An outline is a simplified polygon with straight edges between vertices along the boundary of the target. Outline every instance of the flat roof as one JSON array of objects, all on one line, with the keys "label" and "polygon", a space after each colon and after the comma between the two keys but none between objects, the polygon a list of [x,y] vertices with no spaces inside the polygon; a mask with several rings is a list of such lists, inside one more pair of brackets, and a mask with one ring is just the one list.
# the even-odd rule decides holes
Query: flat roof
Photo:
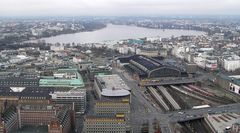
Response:
[{"label": "flat roof", "polygon": [[102,90],[101,94],[104,96],[114,97],[125,96],[131,95],[130,94],[129,89],[130,91],[130,89],[120,77],[119,75],[115,74],[111,75],[97,75],[96,77],[99,82],[100,82]]},{"label": "flat roof", "polygon": [[83,87],[85,86],[81,75],[77,72],[77,69],[59,69],[59,72],[72,72],[76,73],[76,78],[68,79],[55,79],[53,76],[52,78],[48,76],[47,78],[42,77],[39,82],[39,86],[44,87]]},{"label": "flat roof", "polygon": [[240,85],[240,75],[232,75],[228,76],[230,75],[218,74],[220,77],[226,80],[230,81],[235,84]]},{"label": "flat roof", "polygon": [[56,92],[49,94],[51,95],[53,99],[55,99],[59,97],[68,97],[73,98],[82,97],[86,95],[86,92],[81,89],[77,89],[79,90],[70,91],[72,90],[65,92]]},{"label": "flat roof", "polygon": [[208,122],[209,122],[216,132],[220,133],[224,133],[224,129],[225,131],[226,127],[230,127],[234,124],[240,121],[240,115],[235,113],[224,113],[222,114],[208,115],[206,118]]}]

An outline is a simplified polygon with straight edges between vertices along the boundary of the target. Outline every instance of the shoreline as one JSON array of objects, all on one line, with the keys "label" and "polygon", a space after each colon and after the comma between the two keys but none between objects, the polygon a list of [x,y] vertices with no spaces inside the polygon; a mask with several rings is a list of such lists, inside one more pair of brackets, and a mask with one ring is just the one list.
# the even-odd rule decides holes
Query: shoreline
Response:
[{"label": "shoreline", "polygon": [[[145,27],[134,25],[129,25],[115,24],[109,23],[107,24],[106,25],[106,26],[99,29],[93,30],[84,31],[72,33],[61,34],[54,36],[39,38],[37,39],[24,41],[24,43],[28,43],[26,42],[32,43],[36,43],[38,41],[44,41],[45,39],[49,39],[49,38],[61,36],[66,35],[73,35],[81,33],[86,33],[98,31],[106,28],[110,25],[117,26],[128,26],[134,28],[143,28],[147,30],[160,30],[164,32],[169,31],[175,31],[173,30],[182,31],[189,31],[198,32],[202,32],[202,35],[207,35],[207,32],[195,30],[183,29],[168,29],[152,28]],[[136,39],[148,37],[162,37],[158,35],[154,35],[152,36],[148,36],[136,38],[137,37],[133,37],[118,39],[108,39],[100,41],[94,42],[95,41],[91,42],[79,42],[75,41],[67,42],[57,42],[59,43],[66,44],[73,43],[73,42],[78,44],[82,44],[97,43],[103,43],[109,41],[117,41],[131,39]],[[47,42],[46,40],[46,43],[50,43],[52,42]],[[57,43],[56,41],[55,43],[51,43],[53,44]],[[166,38],[168,37],[164,37],[162,38]],[[175,36],[180,36],[178,35],[177,35]],[[192,36],[197,36],[195,35],[194,35]],[[189,36],[191,36],[190,34]]]}]

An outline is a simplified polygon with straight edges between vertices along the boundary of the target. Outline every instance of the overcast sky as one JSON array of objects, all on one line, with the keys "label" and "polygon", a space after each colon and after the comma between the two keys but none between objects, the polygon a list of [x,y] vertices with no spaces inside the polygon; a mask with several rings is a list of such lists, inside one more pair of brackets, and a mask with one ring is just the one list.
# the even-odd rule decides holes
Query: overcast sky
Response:
[{"label": "overcast sky", "polygon": [[50,16],[81,15],[94,15],[107,16],[111,15],[115,16],[136,15],[240,15],[240,0],[0,0],[0,16]]}]

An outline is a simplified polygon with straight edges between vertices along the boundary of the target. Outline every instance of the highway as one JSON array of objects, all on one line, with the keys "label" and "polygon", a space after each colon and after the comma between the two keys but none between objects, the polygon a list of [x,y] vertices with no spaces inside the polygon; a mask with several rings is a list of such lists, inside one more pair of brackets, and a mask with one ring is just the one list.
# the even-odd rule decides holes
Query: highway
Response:
[{"label": "highway", "polygon": [[172,129],[170,128],[169,123],[176,122],[185,121],[195,119],[202,117],[207,113],[214,114],[222,113],[227,112],[234,112],[239,113],[240,103],[225,105],[221,105],[221,106],[198,109],[182,110],[165,113],[161,110],[158,108],[153,106],[153,102],[148,99],[144,93],[144,91],[137,85],[138,83],[129,77],[129,75],[121,70],[117,69],[113,69],[113,73],[119,74],[120,76],[131,89],[132,93],[131,114],[130,113],[131,123],[132,129],[134,133],[139,133],[141,130],[141,126],[144,122],[148,121],[150,130],[152,131],[152,124],[156,118],[160,122],[160,126],[162,133],[171,133]]}]

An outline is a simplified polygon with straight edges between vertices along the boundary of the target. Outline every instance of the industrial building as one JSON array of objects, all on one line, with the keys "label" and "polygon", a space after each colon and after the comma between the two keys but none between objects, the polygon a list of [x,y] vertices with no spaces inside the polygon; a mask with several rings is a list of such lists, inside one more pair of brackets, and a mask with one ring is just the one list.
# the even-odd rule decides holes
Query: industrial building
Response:
[{"label": "industrial building", "polygon": [[140,56],[136,55],[134,56],[119,58],[117,60],[118,63],[121,67],[121,63],[125,64],[123,65],[132,75],[135,79],[151,78],[168,77],[177,77],[186,76],[186,74],[185,70],[182,69],[172,65],[163,61],[161,57],[150,57],[139,55]]}]

